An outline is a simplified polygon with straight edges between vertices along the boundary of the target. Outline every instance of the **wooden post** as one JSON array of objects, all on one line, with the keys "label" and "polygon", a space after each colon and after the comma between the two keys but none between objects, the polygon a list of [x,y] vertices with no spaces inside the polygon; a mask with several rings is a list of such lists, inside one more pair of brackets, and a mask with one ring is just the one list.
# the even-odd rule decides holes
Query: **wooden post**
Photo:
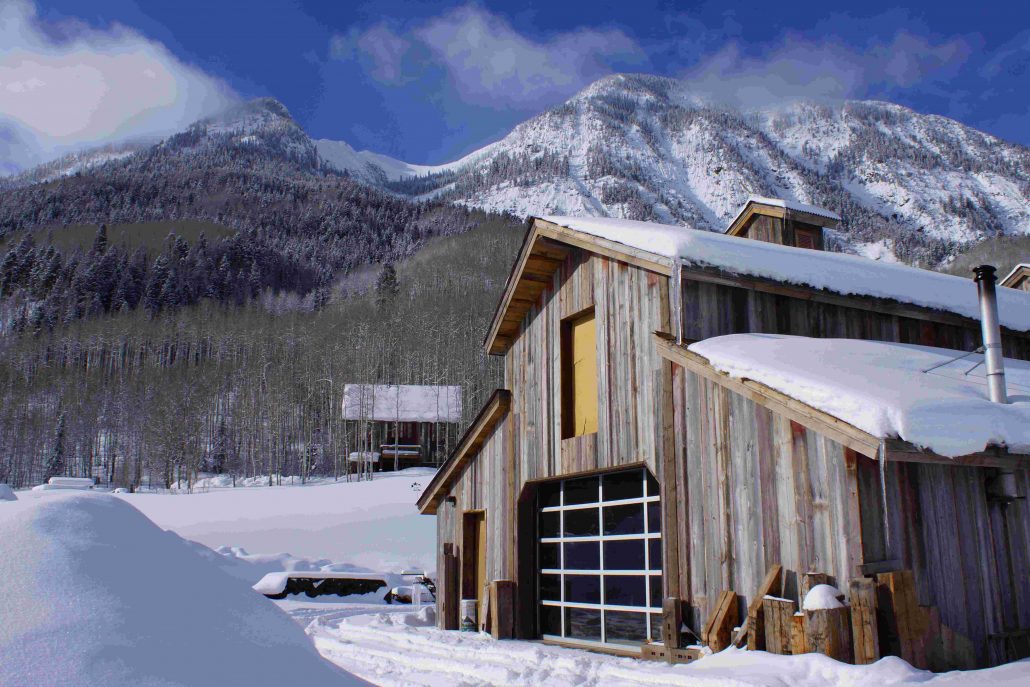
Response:
[{"label": "wooden post", "polygon": [[917,668],[927,668],[925,639],[928,629],[927,611],[919,606],[914,581],[914,575],[910,569],[892,572],[882,573],[877,576],[878,592],[878,607],[888,626],[896,634],[899,655]]},{"label": "wooden post", "polygon": [[490,631],[494,639],[514,639],[514,609],[515,585],[512,580],[497,580],[490,583],[489,587],[490,591]]},{"label": "wooden post", "polygon": [[740,631],[734,639],[734,646],[741,646],[746,636],[748,650],[759,650],[764,649],[763,598],[768,595],[775,596],[782,594],[782,584],[783,572],[781,564],[773,564],[748,606],[748,614]]},{"label": "wooden post", "polygon": [[732,637],[732,631],[738,617],[738,602],[736,593],[731,590],[726,590],[721,593],[715,608],[706,623],[702,633],[702,641],[715,652],[721,651],[730,645]]},{"label": "wooden post", "polygon": [[792,645],[793,619],[797,607],[793,600],[779,598],[768,596],[763,599],[764,615],[764,630],[766,651],[776,654],[791,654]]},{"label": "wooden post", "polygon": [[825,573],[813,572],[806,572],[801,577],[799,598],[802,604],[809,591],[815,586],[822,584],[830,584],[829,575]]},{"label": "wooden post", "polygon": [[[682,626],[682,605],[680,599],[675,597],[666,597],[663,601],[663,612],[662,635],[663,644],[670,649],[682,648],[681,628]],[[671,660],[672,652],[669,655]]]},{"label": "wooden post", "polygon": [[852,663],[852,639],[850,613],[847,607],[834,608],[808,611],[805,612],[805,630],[806,642],[810,651],[824,654],[839,661]]},{"label": "wooden post", "polygon": [[454,543],[445,543],[443,555],[443,581],[438,587],[438,594],[442,595],[441,604],[441,614],[442,628],[448,630],[459,630],[460,571],[458,558],[454,551]]},{"label": "wooden post", "polygon": [[852,629],[854,648],[854,662],[859,665],[875,663],[881,656],[880,651],[876,609],[876,584],[871,578],[855,578],[850,581],[850,593]]},{"label": "wooden post", "polygon": [[791,653],[795,655],[799,655],[812,652],[812,648],[808,645],[806,630],[806,616],[802,613],[795,613],[791,619]]}]

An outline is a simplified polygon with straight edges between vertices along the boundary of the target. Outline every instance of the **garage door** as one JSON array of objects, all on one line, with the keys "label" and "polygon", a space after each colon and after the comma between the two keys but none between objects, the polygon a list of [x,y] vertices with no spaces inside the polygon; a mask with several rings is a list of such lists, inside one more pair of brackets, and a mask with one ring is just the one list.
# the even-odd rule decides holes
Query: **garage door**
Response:
[{"label": "garage door", "polygon": [[619,647],[638,646],[648,640],[660,641],[662,596],[661,525],[658,482],[643,468],[595,476],[561,480],[543,484],[538,492],[538,578],[539,620],[542,635],[546,638]]}]

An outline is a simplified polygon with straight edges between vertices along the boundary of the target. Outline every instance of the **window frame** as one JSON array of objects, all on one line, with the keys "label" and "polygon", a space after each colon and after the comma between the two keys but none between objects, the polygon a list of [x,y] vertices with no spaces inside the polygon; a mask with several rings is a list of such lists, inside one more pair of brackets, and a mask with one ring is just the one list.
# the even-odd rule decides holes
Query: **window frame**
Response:
[{"label": "window frame", "polygon": [[[538,561],[541,545],[558,545],[558,568],[544,568],[538,565],[536,571],[537,613],[542,639],[625,650],[635,645],[622,641],[608,642],[606,625],[607,611],[641,613],[645,618],[645,634],[640,643],[661,644],[661,622],[662,598],[652,599],[652,577],[663,577],[662,560],[657,569],[652,566],[650,541],[662,539],[662,522],[651,524],[648,504],[661,502],[659,485],[651,476],[646,467],[636,467],[629,470],[615,470],[589,476],[597,480],[597,500],[587,503],[565,504],[565,483],[583,478],[579,476],[557,480],[558,506],[536,506],[536,541]],[[643,578],[645,606],[631,606],[606,603],[605,582],[608,576],[630,576]],[[643,512],[643,533],[604,535],[604,511],[607,506],[640,505]],[[604,541],[641,541],[644,549],[644,567],[640,569],[605,568]],[[600,611],[600,640],[569,638],[565,611],[568,607]],[[641,496],[604,501],[604,477],[624,472],[639,472],[642,482]],[[574,569],[566,567],[564,543],[596,542],[599,548],[599,567],[595,569]],[[566,579],[575,576],[594,577],[598,580],[600,603],[566,601]],[[598,534],[585,536],[565,536],[565,512],[591,510],[596,510],[598,521]],[[540,536],[539,525],[541,513],[559,513],[557,536]],[[544,606],[558,609],[560,621],[559,634],[545,633],[542,620]],[[557,581],[560,600],[542,599],[541,578],[545,575],[554,576]]]},{"label": "window frame", "polygon": [[590,432],[577,433],[575,418],[576,393],[574,367],[574,327],[588,319],[594,320],[594,348],[595,394],[593,399],[595,424],[599,425],[600,413],[599,385],[600,363],[597,347],[597,321],[595,308],[591,306],[561,320],[560,335],[560,389],[560,409],[561,439],[566,439],[597,434],[599,427]]}]

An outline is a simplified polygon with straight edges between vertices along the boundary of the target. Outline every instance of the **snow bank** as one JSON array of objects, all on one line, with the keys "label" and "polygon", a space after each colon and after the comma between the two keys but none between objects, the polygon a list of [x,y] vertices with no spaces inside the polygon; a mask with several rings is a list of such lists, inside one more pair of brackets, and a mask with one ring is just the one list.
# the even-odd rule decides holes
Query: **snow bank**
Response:
[{"label": "snow bank", "polygon": [[[1016,453],[1030,453],[1030,362],[1005,358],[1010,405],[995,404],[989,400],[982,355],[973,355],[951,363],[946,362],[962,354],[952,350],[913,345],[845,339],[826,339],[764,334],[739,334],[711,338],[691,345],[689,349],[709,360],[713,367],[734,377],[755,380],[834,416],[880,438],[899,438],[951,458],[984,450],[989,445],[1001,445]],[[981,364],[970,374],[965,374],[977,361]],[[927,373],[922,372],[942,363],[948,363]]]},{"label": "snow bank", "polygon": [[900,658],[887,657],[871,665],[847,665],[820,654],[785,656],[731,648],[687,665],[672,665],[662,662],[626,658],[518,640],[493,641],[486,633],[442,632],[417,615],[375,613],[356,616],[341,615],[336,606],[313,618],[306,612],[302,617],[312,620],[308,628],[320,651],[329,659],[348,670],[385,686],[519,685],[529,687],[572,685],[579,687],[837,687],[970,687],[987,684],[997,687],[1022,687],[1030,682],[1030,660],[982,671],[956,672],[938,675],[915,669]]},{"label": "snow bank", "polygon": [[6,484],[0,483],[0,501],[16,501],[17,497],[14,492],[10,486]]},{"label": "snow bank", "polygon": [[125,502],[105,494],[32,493],[0,511],[0,596],[3,600],[3,620],[0,624],[0,685],[146,686],[220,687],[226,684],[257,685],[274,684],[349,685],[366,684],[322,660],[299,627],[280,610],[203,559],[174,534],[163,531]]},{"label": "snow bank", "polygon": [[841,592],[836,588],[827,584],[818,584],[811,588],[804,598],[802,605],[802,609],[806,611],[810,611],[831,609],[844,607],[839,599]]},{"label": "snow bank", "polygon": [[[977,291],[972,279],[938,273],[898,264],[870,260],[858,256],[802,249],[682,227],[629,220],[607,218],[547,216],[541,219],[569,228],[700,267],[713,267],[731,273],[768,279],[841,293],[883,298],[953,313],[979,320]],[[1030,293],[1011,289],[998,289],[999,320],[1004,327],[1019,331],[1030,331]]]}]

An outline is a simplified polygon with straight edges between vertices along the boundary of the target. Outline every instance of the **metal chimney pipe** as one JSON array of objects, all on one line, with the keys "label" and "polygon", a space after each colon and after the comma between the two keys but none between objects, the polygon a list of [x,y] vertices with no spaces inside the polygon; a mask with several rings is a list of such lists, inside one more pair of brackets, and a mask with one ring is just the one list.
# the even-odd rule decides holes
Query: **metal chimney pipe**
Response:
[{"label": "metal chimney pipe", "polygon": [[978,290],[983,343],[990,400],[997,403],[1008,404],[1005,380],[1001,338],[995,282],[996,282],[995,267],[988,265],[981,265],[973,269]]}]

